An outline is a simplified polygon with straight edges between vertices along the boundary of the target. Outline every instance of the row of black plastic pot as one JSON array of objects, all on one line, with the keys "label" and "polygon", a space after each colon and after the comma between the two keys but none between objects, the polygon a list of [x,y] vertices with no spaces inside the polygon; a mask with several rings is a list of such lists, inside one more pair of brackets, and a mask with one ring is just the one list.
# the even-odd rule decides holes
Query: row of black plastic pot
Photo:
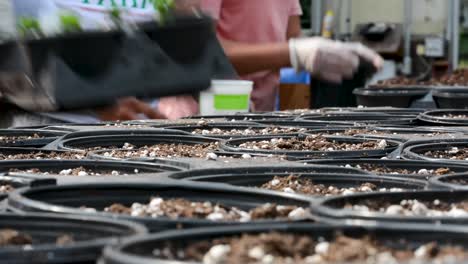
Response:
[{"label": "row of black plastic pot", "polygon": [[[424,191],[426,184],[422,181],[387,176],[355,175],[356,170],[338,167],[332,172],[326,167],[295,167],[248,168],[216,169],[174,173],[171,178],[185,180],[157,184],[143,183],[128,183],[86,184],[40,187],[19,190],[12,193],[8,200],[8,207],[10,211],[27,215],[31,212],[45,212],[64,215],[73,218],[86,219],[98,217],[142,223],[153,233],[175,229],[210,227],[212,229],[168,233],[141,237],[129,240],[120,247],[106,250],[105,263],[144,263],[140,257],[152,259],[163,258],[187,260],[185,256],[176,254],[172,250],[182,250],[192,242],[207,240],[245,233],[269,232],[274,231],[296,234],[299,229],[308,235],[317,230],[317,236],[312,236],[317,243],[322,235],[333,242],[333,231],[345,230],[345,235],[364,240],[366,235],[395,232],[392,241],[388,236],[376,237],[377,241],[391,243],[406,238],[402,243],[408,250],[415,251],[417,247],[435,242],[442,246],[449,242],[452,246],[466,246],[458,236],[467,232],[463,226],[468,222],[468,213],[464,206],[468,196],[468,191],[458,191],[438,189]],[[289,177],[297,174],[301,177],[291,181],[309,180],[315,183],[314,188],[322,188],[314,195],[305,195],[285,190],[281,192],[268,190],[265,182],[274,187],[273,181]],[[22,255],[23,246],[0,250],[0,254],[7,252],[23,260],[31,254]],[[54,249],[49,248],[48,263],[67,263],[67,261],[54,262],[55,250],[67,253],[68,247],[55,245]],[[57,234],[72,236],[73,241],[81,239],[79,235],[73,239],[75,228],[68,232],[66,228]],[[167,249],[167,242],[174,242],[183,237],[186,243],[176,244]],[[332,186],[341,194],[327,196]],[[165,250],[173,253],[163,255],[154,253]],[[41,230],[42,226],[34,225],[35,230]],[[236,228],[230,227],[241,224],[245,226]],[[317,222],[329,226],[316,226]],[[413,235],[426,232],[426,236]],[[444,233],[446,239],[437,238]],[[72,248],[80,244],[70,243]],[[29,253],[36,251],[34,245]],[[48,236],[55,236],[49,230]],[[356,192],[351,194],[345,191]]]},{"label": "row of black plastic pot", "polygon": [[390,107],[411,107],[416,100],[421,99],[426,96],[431,96],[434,102],[429,106],[444,109],[466,109],[468,106],[466,99],[468,98],[468,88],[464,87],[453,88],[449,87],[431,87],[429,86],[425,87],[419,86],[421,87],[404,87],[382,88],[359,88],[354,90],[353,92],[356,96],[358,105],[369,107],[387,106]]}]

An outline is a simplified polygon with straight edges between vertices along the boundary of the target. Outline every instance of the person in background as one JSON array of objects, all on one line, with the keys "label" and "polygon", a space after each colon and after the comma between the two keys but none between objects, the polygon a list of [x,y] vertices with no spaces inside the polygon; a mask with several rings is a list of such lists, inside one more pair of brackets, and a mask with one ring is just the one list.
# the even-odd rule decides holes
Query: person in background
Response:
[{"label": "person in background", "polygon": [[[133,97],[119,99],[113,106],[90,110],[85,110],[77,112],[55,113],[43,113],[37,114],[33,112],[32,117],[24,118],[19,118],[23,120],[27,119],[31,122],[40,123],[44,121],[58,123],[62,122],[83,123],[92,123],[102,121],[127,120],[131,120],[147,118],[154,119],[175,119],[196,114],[198,111],[198,105],[194,98],[187,95],[161,98],[157,100],[153,100],[146,102]],[[46,27],[42,29],[46,31],[54,30],[54,26],[47,27],[48,23],[47,18],[59,10],[67,10],[79,15],[81,24],[85,29],[89,28],[102,26],[109,17],[110,12],[117,1],[85,0],[13,0],[17,18],[26,17],[37,17]],[[138,22],[154,18],[154,12],[151,1],[136,1],[141,4],[133,6],[127,5],[125,1],[118,1],[119,4],[124,4],[127,6],[117,6],[127,9],[124,13],[125,19],[129,19]],[[26,124],[27,120],[20,122]]]},{"label": "person in background", "polygon": [[252,93],[252,106],[255,111],[274,111],[279,82],[279,68],[293,66],[298,71],[305,70],[311,73],[314,77],[338,84],[344,79],[352,77],[359,67],[360,58],[371,62],[379,70],[383,64],[383,59],[376,53],[360,44],[337,42],[317,37],[313,38],[299,38],[301,34],[300,16],[302,12],[299,0],[201,0],[201,8],[215,19],[218,37],[227,55],[242,78],[254,81],[254,89]]}]

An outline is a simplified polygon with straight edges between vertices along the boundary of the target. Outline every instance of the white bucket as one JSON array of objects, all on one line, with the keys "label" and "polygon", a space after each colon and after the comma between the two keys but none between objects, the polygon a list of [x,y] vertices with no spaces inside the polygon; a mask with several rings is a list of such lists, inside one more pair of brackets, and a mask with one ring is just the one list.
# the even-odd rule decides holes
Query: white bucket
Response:
[{"label": "white bucket", "polygon": [[253,89],[253,82],[240,80],[213,80],[210,89],[200,93],[200,115],[220,115],[231,114],[241,112],[249,112],[250,102],[250,95]]}]

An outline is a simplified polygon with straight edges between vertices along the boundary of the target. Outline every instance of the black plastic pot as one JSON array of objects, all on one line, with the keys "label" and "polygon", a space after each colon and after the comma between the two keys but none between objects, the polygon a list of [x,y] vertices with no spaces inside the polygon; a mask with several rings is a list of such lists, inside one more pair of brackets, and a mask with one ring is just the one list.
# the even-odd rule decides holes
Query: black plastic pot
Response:
[{"label": "black plastic pot", "polygon": [[[123,162],[111,161],[81,160],[26,160],[22,161],[8,161],[0,163],[0,173],[13,177],[17,177],[19,176],[40,179],[63,176],[68,176],[60,174],[60,171],[82,167],[104,176],[109,176],[111,171],[117,171],[123,174],[128,174],[127,176],[121,175],[118,177],[126,178],[124,177],[134,178],[139,174],[143,174],[179,171],[183,169],[173,166],[164,164],[152,163]],[[44,172],[49,172],[49,174],[27,172],[27,170],[38,169]],[[20,171],[18,172],[10,171],[14,169]],[[80,176],[67,175],[71,177],[78,177]]]},{"label": "black plastic pot", "polygon": [[419,120],[427,123],[431,125],[448,126],[464,126],[468,125],[468,119],[460,119],[444,117],[442,116],[451,114],[454,115],[468,115],[468,110],[433,110],[435,111],[431,111],[420,114],[418,117]]},{"label": "black plastic pot", "polygon": [[275,176],[286,177],[293,175],[310,180],[315,184],[320,184],[334,186],[340,188],[358,187],[365,183],[371,183],[376,185],[379,189],[382,188],[420,189],[424,189],[427,184],[423,181],[383,176],[378,176],[368,175],[356,169],[349,169],[341,167],[329,166],[320,167],[263,167],[220,169],[207,169],[190,171],[172,174],[169,177],[173,179],[183,179],[193,181],[197,181],[215,183],[220,183],[244,187],[260,187],[264,184],[272,180]]},{"label": "black plastic pot", "polygon": [[[423,179],[431,177],[435,175],[425,174],[416,173],[423,169],[430,171],[431,170],[436,170],[440,168],[447,168],[454,173],[468,173],[468,165],[438,162],[416,161],[409,160],[369,159],[348,159],[346,160],[322,160],[302,161],[300,162],[311,164],[338,166],[355,168],[359,165],[363,171],[372,174],[385,175],[395,177],[399,177]],[[414,171],[416,172],[415,174],[385,173],[378,173],[365,166],[374,166],[392,170],[392,169]]]},{"label": "black plastic pot", "polygon": [[113,247],[108,247],[104,250],[104,254],[102,264],[142,264],[159,263],[164,264],[177,263],[181,264],[190,262],[183,261],[165,260],[157,258],[154,254],[155,249],[162,250],[169,247],[175,252],[185,249],[187,246],[205,241],[210,242],[216,239],[221,239],[233,237],[239,237],[245,234],[255,235],[255,234],[275,232],[278,233],[293,234],[309,236],[315,240],[320,241],[324,239],[331,240],[339,234],[354,238],[373,237],[382,244],[392,248],[398,249],[407,248],[410,244],[410,248],[414,250],[422,245],[434,242],[441,246],[446,245],[459,246],[466,248],[468,244],[467,234],[466,230],[435,228],[431,226],[420,225],[416,226],[387,225],[383,226],[352,227],[350,226],[334,226],[303,224],[278,225],[266,225],[262,226],[254,225],[249,225],[237,227],[208,228],[189,230],[172,231],[129,239],[119,246]]},{"label": "black plastic pot", "polygon": [[5,147],[42,147],[57,139],[59,137],[67,133],[66,132],[52,131],[37,130],[15,129],[2,129],[0,132],[0,137],[14,137],[25,136],[27,137],[37,135],[41,138],[22,139],[11,142],[7,142],[3,140],[0,141],[0,146]]},{"label": "black plastic pot", "polygon": [[100,136],[114,136],[127,135],[131,136],[136,135],[190,135],[188,132],[171,129],[133,129],[131,127],[124,129],[121,128],[112,129],[85,131],[81,131],[70,133],[62,137],[61,140],[66,140],[70,139],[87,137]]},{"label": "black plastic pot", "polygon": [[429,179],[429,183],[431,187],[438,188],[446,188],[454,190],[468,190],[468,184],[464,184],[466,183],[468,179],[468,174],[463,174],[465,175],[447,175],[436,177]]},{"label": "black plastic pot", "polygon": [[457,142],[447,142],[439,141],[439,143],[434,143],[418,144],[405,148],[403,152],[403,158],[408,159],[418,160],[435,161],[441,161],[459,163],[466,163],[468,164],[467,160],[452,159],[446,158],[438,158],[427,156],[424,154],[429,151],[449,151],[455,147],[460,148],[464,148],[468,147],[468,140],[463,141],[461,140]]},{"label": "black plastic pot", "polygon": [[[117,244],[124,238],[146,233],[145,227],[137,224],[124,221],[107,220],[99,218],[87,217],[60,216],[45,214],[27,214],[23,215],[13,214],[0,214],[0,229],[12,229],[29,235],[33,238],[33,243],[32,247],[17,246],[9,246],[0,248],[0,258],[3,263],[28,264],[32,263],[39,264],[73,264],[93,264],[100,257],[102,249],[106,246]],[[56,245],[56,239],[64,235],[72,236],[74,243],[63,245]]]},{"label": "black plastic pot", "polygon": [[353,93],[356,97],[358,106],[359,105],[371,107],[388,106],[394,107],[407,108],[411,106],[412,102],[428,94],[430,91],[429,89],[421,88],[384,88],[380,89],[376,88],[361,88],[353,90]]},{"label": "black plastic pot", "polygon": [[[380,150],[368,150],[346,151],[309,151],[305,150],[301,151],[279,150],[265,150],[257,149],[259,150],[239,147],[243,143],[251,141],[269,141],[273,139],[293,139],[291,138],[305,139],[307,135],[301,135],[297,137],[278,137],[272,136],[256,137],[236,139],[225,141],[220,144],[221,148],[227,151],[236,152],[260,154],[275,155],[305,159],[319,159],[330,158],[343,159],[350,158],[381,157],[385,156],[396,149],[400,143],[393,141],[386,141],[390,146]],[[369,141],[378,141],[374,139],[368,139],[349,137],[330,136],[325,138],[338,143],[361,143]]]},{"label": "black plastic pot", "polygon": [[414,123],[417,117],[413,115],[404,116],[398,115],[393,115],[373,113],[326,113],[328,114],[314,115],[304,115],[297,119],[300,121],[306,121],[320,125],[359,125],[363,126],[366,125],[410,125]]},{"label": "black plastic pot", "polygon": [[[207,137],[223,139],[238,138],[254,136],[261,136],[260,131],[259,134],[243,135],[239,135],[235,134],[231,135],[223,135],[196,133],[195,130],[206,130],[219,129],[224,131],[237,130],[244,130],[246,129],[259,131],[263,129],[270,128],[276,128],[274,127],[259,124],[251,125],[245,125],[225,124],[222,123],[218,124],[196,125],[177,126],[173,127],[167,127],[168,129],[179,130],[183,131],[196,136],[207,136]],[[290,136],[298,135],[300,133],[306,132],[308,130],[302,129],[305,131],[299,131],[295,132],[285,133],[271,134],[273,135]],[[297,127],[296,130],[300,130]]]},{"label": "black plastic pot", "polygon": [[438,108],[449,109],[468,109],[468,88],[443,88],[445,89],[440,89],[432,91],[433,98]]},{"label": "black plastic pot", "polygon": [[218,142],[218,140],[210,138],[180,135],[131,135],[115,135],[113,136],[95,136],[83,137],[65,140],[58,143],[58,148],[68,150],[82,150],[86,148],[99,147],[107,148],[108,147],[122,147],[125,143],[129,143],[138,147],[148,145],[179,143],[182,144],[205,144]]},{"label": "black plastic pot", "polygon": [[422,223],[440,225],[466,225],[468,222],[468,216],[451,217],[445,216],[433,216],[435,217],[389,215],[379,212],[371,212],[365,211],[361,212],[353,209],[343,209],[346,204],[355,205],[359,205],[365,201],[376,202],[381,201],[390,203],[399,204],[403,200],[410,200],[427,201],[432,203],[436,199],[442,202],[460,202],[468,200],[468,191],[437,190],[439,191],[391,192],[387,193],[378,193],[360,194],[338,197],[332,197],[323,199],[312,204],[311,210],[313,215],[317,217],[322,221],[329,223],[350,223],[362,221],[375,221],[382,224],[389,222],[404,224],[411,223]]},{"label": "black plastic pot", "polygon": [[[148,203],[152,197],[159,197],[167,199],[176,198],[182,198],[194,201],[218,203],[227,206],[233,206],[243,210],[248,210],[269,203],[275,203],[281,205],[294,205],[304,207],[309,207],[310,200],[298,195],[278,193],[261,190],[247,190],[214,184],[178,183],[167,184],[152,184],[148,183],[140,184],[94,184],[70,185],[51,187],[43,187],[13,192],[8,200],[8,207],[14,211],[26,212],[30,211],[49,212],[64,214],[87,215],[101,216],[114,219],[123,219],[138,222],[146,225],[150,231],[157,232],[170,229],[222,225],[230,225],[241,224],[237,222],[218,222],[201,219],[180,218],[175,220],[165,217],[154,218],[148,217],[134,217],[104,212],[89,212],[79,209],[83,206],[100,210],[115,203],[120,203],[128,206],[135,202],[142,203]],[[260,224],[284,222],[289,220],[262,220],[254,222]]]}]

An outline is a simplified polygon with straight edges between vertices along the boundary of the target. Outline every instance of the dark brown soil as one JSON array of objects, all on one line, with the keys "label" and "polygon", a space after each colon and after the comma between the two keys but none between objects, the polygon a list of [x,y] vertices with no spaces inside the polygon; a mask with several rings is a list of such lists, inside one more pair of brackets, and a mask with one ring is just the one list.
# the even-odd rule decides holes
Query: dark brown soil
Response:
[{"label": "dark brown soil", "polygon": [[15,190],[16,189],[12,186],[7,184],[5,185],[0,185],[0,194],[6,194],[11,192]]},{"label": "dark brown soil", "polygon": [[365,183],[355,187],[347,188],[340,188],[331,185],[315,184],[309,179],[303,179],[299,176],[290,175],[292,176],[284,177],[275,176],[274,179],[262,185],[261,188],[271,190],[293,193],[298,193],[303,194],[324,196],[335,195],[339,195],[355,193],[368,192],[378,191],[377,186],[371,183]]},{"label": "dark brown soil", "polygon": [[365,200],[356,205],[354,204],[346,204],[344,208],[367,212],[378,212],[390,215],[415,216],[426,217],[468,217],[468,201],[454,202],[448,202],[437,199],[429,201],[425,200],[402,200],[398,203],[393,203],[389,202],[384,199],[374,199],[372,200]]},{"label": "dark brown soil", "polygon": [[460,179],[449,179],[451,180],[447,181],[447,183],[458,185],[468,185],[468,180]]},{"label": "dark brown soil", "polygon": [[462,160],[468,160],[468,147],[461,148],[455,147],[453,147],[447,150],[440,150],[428,151],[423,155],[425,156],[437,159],[441,159]]},{"label": "dark brown soil", "polygon": [[346,151],[369,150],[385,149],[388,146],[385,140],[380,141],[369,141],[361,143],[341,143],[318,136],[310,136],[304,139],[292,138],[288,139],[278,138],[274,138],[270,140],[260,141],[250,141],[239,145],[238,147],[256,150],[276,150],[299,151]]},{"label": "dark brown soil", "polygon": [[81,153],[63,152],[52,152],[48,153],[40,152],[32,152],[34,153],[9,154],[1,154],[0,152],[0,160],[26,160],[30,159],[37,160],[46,159],[67,160],[79,160],[83,159],[87,156],[86,155]]},{"label": "dark brown soil", "polygon": [[216,143],[210,143],[208,144],[197,144],[193,145],[183,144],[161,144],[149,146],[137,147],[129,145],[124,146],[124,149],[95,148],[93,150],[103,150],[110,149],[102,155],[107,157],[118,158],[122,159],[139,158],[205,158],[207,154],[217,150],[219,145]]},{"label": "dark brown soil", "polygon": [[228,207],[218,204],[214,204],[210,202],[195,202],[184,199],[172,199],[152,198],[148,204],[133,203],[130,207],[120,204],[114,204],[104,209],[104,211],[119,214],[124,214],[133,216],[158,218],[159,217],[167,217],[171,219],[187,218],[204,219],[214,221],[236,221],[245,222],[253,220],[268,219],[296,218],[292,217],[290,213],[300,208],[293,206],[280,206],[273,204],[268,204],[251,210],[247,212],[234,207]]},{"label": "dark brown soil", "polygon": [[416,263],[428,263],[425,261],[439,261],[436,263],[450,263],[445,260],[463,260],[468,257],[464,248],[457,246],[441,246],[437,242],[433,242],[418,246],[398,240],[394,249],[380,243],[375,237],[367,236],[356,238],[338,234],[332,241],[318,240],[306,235],[290,234],[272,232],[255,235],[245,234],[239,237],[216,239],[212,241],[204,241],[192,244],[178,252],[174,252],[173,247],[169,246],[162,250],[157,249],[152,252],[157,257],[163,259],[193,261],[205,263],[217,263],[230,264],[245,263],[249,264],[268,263],[278,264],[283,263],[298,263],[302,264],[315,263],[376,263],[380,264],[422,261]]},{"label": "dark brown soil", "polygon": [[[77,167],[75,168],[65,169],[57,171],[58,170],[48,170],[33,168],[25,170],[15,169],[11,169],[10,172],[15,173],[41,174],[46,175],[52,175],[73,176],[94,176],[111,175],[115,176],[124,175],[124,176],[129,174],[125,172],[125,173],[115,170],[111,171],[101,170],[88,169],[83,167]],[[138,174],[138,170],[137,170],[133,172]]]},{"label": "dark brown soil", "polygon": [[307,132],[307,129],[303,128],[274,127],[258,128],[253,127],[246,129],[233,129],[215,128],[199,129],[195,129],[191,134],[198,134],[206,136],[254,136],[271,135],[288,134],[292,134],[304,132]]},{"label": "dark brown soil", "polygon": [[18,141],[22,141],[35,139],[39,139],[44,138],[44,137],[37,134],[32,134],[34,135],[22,136],[0,136],[0,143],[14,143]]},{"label": "dark brown soil", "polygon": [[[364,170],[369,172],[373,172],[377,174],[392,174],[397,175],[401,174],[406,175],[431,175],[440,176],[454,173],[450,169],[446,168],[439,168],[434,170],[428,169],[412,170],[400,168],[390,168],[385,166],[373,164],[360,164],[354,167],[355,168],[356,168]],[[353,166],[348,165],[345,167],[351,167]]]}]

